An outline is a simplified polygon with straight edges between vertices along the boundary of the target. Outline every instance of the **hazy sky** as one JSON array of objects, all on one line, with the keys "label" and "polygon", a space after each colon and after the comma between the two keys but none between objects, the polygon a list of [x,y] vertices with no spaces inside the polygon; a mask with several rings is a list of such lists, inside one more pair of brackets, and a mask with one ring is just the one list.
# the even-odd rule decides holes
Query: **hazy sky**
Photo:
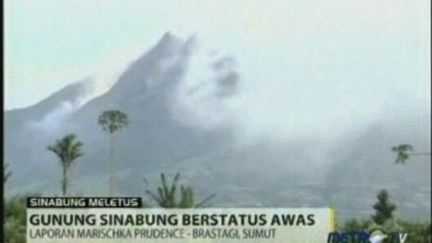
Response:
[{"label": "hazy sky", "polygon": [[[238,59],[242,79],[247,85],[243,99],[256,101],[256,106],[265,108],[266,101],[271,97],[280,104],[275,112],[284,113],[284,107],[295,99],[302,104],[296,108],[300,113],[303,106],[312,107],[316,105],[334,109],[354,109],[361,102],[370,107],[384,104],[392,101],[390,97],[394,94],[416,99],[428,106],[430,85],[430,43],[429,20],[430,0],[327,0],[273,0],[221,0],[215,1],[193,0],[153,0],[7,0],[5,4],[5,34],[6,96],[5,104],[7,109],[31,105],[69,83],[87,76],[95,77],[100,91],[109,86],[118,72],[128,63],[152,45],[168,30],[182,37],[197,33],[200,40],[208,46],[233,55]],[[337,95],[341,99],[328,101],[329,94]],[[344,102],[343,106],[335,107],[336,102]]]}]

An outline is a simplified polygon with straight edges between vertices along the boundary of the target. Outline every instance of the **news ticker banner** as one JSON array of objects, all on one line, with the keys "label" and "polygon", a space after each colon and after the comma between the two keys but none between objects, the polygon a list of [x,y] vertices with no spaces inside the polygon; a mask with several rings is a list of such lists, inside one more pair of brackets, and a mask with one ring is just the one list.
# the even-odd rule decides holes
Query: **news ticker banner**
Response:
[{"label": "news ticker banner", "polygon": [[329,233],[334,230],[334,211],[328,208],[215,208],[181,209],[143,208],[139,198],[75,198],[75,203],[67,202],[66,198],[50,198],[44,198],[44,200],[29,198],[27,208],[27,243],[34,243],[139,243],[145,242],[160,243],[189,243],[193,242],[214,243],[279,243],[283,242],[308,243],[312,242],[316,243],[327,242]]}]

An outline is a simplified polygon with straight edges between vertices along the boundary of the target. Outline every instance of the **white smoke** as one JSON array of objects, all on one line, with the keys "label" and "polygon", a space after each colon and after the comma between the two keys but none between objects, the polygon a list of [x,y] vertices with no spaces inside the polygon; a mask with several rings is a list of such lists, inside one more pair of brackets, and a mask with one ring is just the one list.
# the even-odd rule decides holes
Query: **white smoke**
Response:
[{"label": "white smoke", "polygon": [[207,49],[197,45],[193,50],[193,52],[188,62],[187,71],[182,81],[178,87],[173,102],[173,117],[187,125],[206,130],[210,130],[226,126],[232,126],[235,121],[232,112],[230,109],[228,101],[230,97],[223,97],[225,92],[229,93],[231,89],[235,89],[235,79],[232,84],[221,85],[220,81],[227,77],[227,76],[236,72],[234,66],[230,65],[227,67],[216,67],[224,64],[223,62],[230,59],[229,56],[213,51]]},{"label": "white smoke", "polygon": [[45,115],[42,119],[35,121],[30,121],[28,125],[30,129],[35,129],[47,134],[55,134],[64,127],[65,123],[69,118],[80,106],[80,102],[65,101],[60,104],[52,111]]},{"label": "white smoke", "polygon": [[[311,136],[327,136],[329,131],[337,130],[341,131],[345,124],[354,125],[360,116],[367,120],[372,116],[377,107],[365,107],[358,109],[359,100],[350,97],[345,86],[332,83],[319,87],[314,87],[314,81],[303,78],[296,80],[289,66],[284,67],[268,57],[257,57],[253,66],[242,65],[245,58],[235,61],[237,57],[232,56],[205,46],[200,41],[200,46],[196,48],[189,61],[187,71],[183,80],[178,89],[174,104],[175,117],[187,125],[207,130],[223,127],[229,127],[235,131],[239,139],[246,140],[268,137],[284,141],[288,138]],[[238,82],[231,84],[235,87],[222,87],[217,81],[228,73],[238,75]],[[232,89],[232,94],[225,97],[217,95],[224,88]],[[215,65],[227,59],[228,66],[223,69],[214,69]],[[323,96],[323,92],[333,93],[328,97]],[[339,108],[342,103],[345,109]]]},{"label": "white smoke", "polygon": [[35,129],[41,132],[48,134],[54,134],[64,128],[66,124],[76,111],[88,102],[94,98],[95,94],[96,84],[92,78],[88,77],[78,82],[72,84],[67,86],[57,93],[57,95],[62,94],[66,94],[66,96],[60,97],[52,97],[48,98],[50,102],[59,102],[50,110],[46,111],[47,113],[43,115],[40,119],[27,122],[30,129]]}]

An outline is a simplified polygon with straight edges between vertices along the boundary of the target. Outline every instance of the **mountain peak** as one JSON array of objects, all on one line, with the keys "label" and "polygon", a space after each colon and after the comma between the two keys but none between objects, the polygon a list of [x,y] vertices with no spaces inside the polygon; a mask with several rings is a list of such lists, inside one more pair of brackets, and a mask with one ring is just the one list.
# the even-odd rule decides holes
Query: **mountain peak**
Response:
[{"label": "mountain peak", "polygon": [[155,48],[156,49],[173,49],[177,48],[183,44],[184,42],[183,40],[178,37],[174,35],[169,32],[166,32],[159,40],[156,45]]},{"label": "mountain peak", "polygon": [[114,103],[122,103],[129,99],[123,98],[133,96],[139,97],[149,91],[150,87],[159,86],[166,84],[169,86],[173,87],[174,83],[179,80],[189,57],[190,44],[188,40],[184,40],[168,32],[166,32],[152,48],[144,53],[131,64],[121,75],[116,83],[109,92],[115,97],[116,97]]},{"label": "mountain peak", "polygon": [[169,42],[174,41],[179,38],[177,37],[170,32],[169,31],[167,32],[161,37],[159,42]]}]

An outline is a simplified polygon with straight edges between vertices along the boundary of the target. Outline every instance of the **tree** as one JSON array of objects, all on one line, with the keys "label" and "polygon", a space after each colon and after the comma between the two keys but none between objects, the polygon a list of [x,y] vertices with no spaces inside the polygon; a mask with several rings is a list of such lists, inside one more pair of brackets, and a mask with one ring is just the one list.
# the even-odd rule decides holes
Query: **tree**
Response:
[{"label": "tree", "polygon": [[377,199],[378,201],[372,206],[375,210],[375,215],[372,216],[373,221],[377,224],[379,225],[383,225],[386,221],[392,219],[393,217],[393,213],[396,208],[396,205],[390,202],[388,192],[385,190],[381,190],[377,195]]},{"label": "tree", "polygon": [[3,179],[4,179],[4,183],[5,185],[8,179],[9,179],[12,174],[13,173],[7,170],[8,164],[3,164],[4,166],[3,170],[4,174]]},{"label": "tree", "polygon": [[[8,164],[3,163],[3,174],[4,184],[2,185],[5,185],[8,180],[12,174],[13,173],[7,170]],[[4,204],[5,201],[5,197],[3,193],[3,197],[2,199]]]},{"label": "tree", "polygon": [[[180,185],[180,193],[177,193],[178,184],[180,177],[180,173],[176,174],[170,186],[168,186],[165,175],[164,173],[161,173],[161,185],[157,189],[157,194],[149,190],[146,190],[147,195],[149,195],[160,207],[165,208],[197,208],[209,206],[209,201],[214,198],[214,194],[210,196],[198,203],[195,203],[195,195],[193,191],[192,187],[188,186]],[[180,198],[177,198],[179,194]]]},{"label": "tree", "polygon": [[83,147],[83,143],[77,140],[76,135],[70,134],[65,136],[61,140],[57,140],[55,144],[47,147],[47,149],[52,152],[58,157],[63,169],[62,193],[64,197],[67,193],[67,189],[69,184],[68,177],[68,172],[71,166],[79,157],[84,156],[82,151]]},{"label": "tree", "polygon": [[414,148],[412,145],[408,144],[400,144],[400,145],[392,147],[392,151],[396,153],[397,155],[395,162],[398,164],[398,163],[405,164],[406,161],[412,156],[417,156],[428,155],[432,154],[430,152],[426,153],[416,153],[414,152]]},{"label": "tree", "polygon": [[413,146],[409,144],[402,144],[394,147],[392,147],[392,151],[396,153],[397,154],[396,161],[394,162],[404,164],[409,158],[413,151]]},{"label": "tree", "polygon": [[114,173],[114,147],[113,134],[129,124],[128,115],[118,110],[107,110],[100,115],[98,119],[98,123],[106,133],[107,131],[109,135],[109,144],[110,150],[109,158],[110,156],[109,166],[110,170],[109,175],[109,194],[111,197],[113,193]]}]

